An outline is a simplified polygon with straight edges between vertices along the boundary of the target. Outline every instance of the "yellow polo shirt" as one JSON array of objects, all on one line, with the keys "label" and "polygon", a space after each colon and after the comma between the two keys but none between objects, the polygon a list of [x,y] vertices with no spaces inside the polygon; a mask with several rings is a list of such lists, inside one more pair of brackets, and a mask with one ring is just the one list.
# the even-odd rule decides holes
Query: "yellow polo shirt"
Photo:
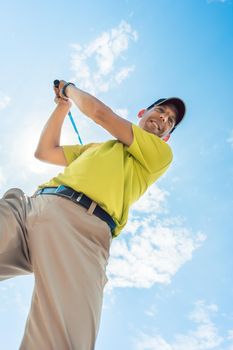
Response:
[{"label": "yellow polo shirt", "polygon": [[132,144],[128,147],[118,140],[114,139],[101,143],[91,143],[84,145],[66,145],[62,146],[68,164],[63,171],[49,181],[38,186],[38,189],[45,187],[50,187],[62,185],[68,186],[79,192],[83,192],[89,197],[100,205],[104,210],[110,214],[117,225],[114,232],[114,237],[118,236],[120,232],[127,223],[129,207],[142,196],[149,186],[153,184],[167,169],[172,160],[172,151],[168,144],[155,135],[148,132],[133,123],[132,128],[134,136]]}]

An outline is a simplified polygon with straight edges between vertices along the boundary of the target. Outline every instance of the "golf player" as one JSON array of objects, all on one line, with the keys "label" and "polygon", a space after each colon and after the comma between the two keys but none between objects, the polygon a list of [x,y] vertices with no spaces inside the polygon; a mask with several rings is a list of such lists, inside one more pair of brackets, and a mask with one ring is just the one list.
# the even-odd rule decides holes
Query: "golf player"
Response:
[{"label": "golf player", "polygon": [[[60,80],[58,86],[54,88],[56,106],[42,131],[35,154],[36,159],[65,167],[56,176],[36,188],[34,195],[28,196],[20,188],[10,188],[0,200],[0,281],[17,276],[34,273],[35,281],[30,310],[19,350],[94,350],[100,323],[104,288],[108,280],[106,272],[112,240],[117,238],[126,224],[130,206],[142,196],[145,192],[168,168],[172,161],[172,150],[166,142],[171,134],[184,117],[185,107],[183,100],[174,97],[160,99],[147,108],[138,113],[139,120],[138,124],[129,121],[114,113],[109,107],[93,96],[77,87],[72,83]],[[63,122],[71,107],[72,101],[82,113],[109,132],[113,138],[101,143],[90,143],[83,145],[60,145],[60,138]]]}]

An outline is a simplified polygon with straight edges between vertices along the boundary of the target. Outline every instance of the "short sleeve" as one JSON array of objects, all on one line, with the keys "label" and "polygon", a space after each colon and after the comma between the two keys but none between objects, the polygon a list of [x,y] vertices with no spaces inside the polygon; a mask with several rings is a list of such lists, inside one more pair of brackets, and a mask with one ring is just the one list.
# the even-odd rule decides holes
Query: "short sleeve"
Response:
[{"label": "short sleeve", "polygon": [[136,125],[132,123],[132,127],[134,138],[132,143],[128,148],[127,146],[127,150],[150,174],[155,173],[162,170],[162,169],[167,168],[172,161],[173,157],[171,148],[168,144],[157,136],[153,134],[148,132]]},{"label": "short sleeve", "polygon": [[68,165],[70,164],[78,157],[84,152],[91,147],[98,145],[98,143],[88,143],[90,144],[82,145],[77,145],[79,144],[73,145],[63,145],[62,147],[65,157],[67,161]]}]

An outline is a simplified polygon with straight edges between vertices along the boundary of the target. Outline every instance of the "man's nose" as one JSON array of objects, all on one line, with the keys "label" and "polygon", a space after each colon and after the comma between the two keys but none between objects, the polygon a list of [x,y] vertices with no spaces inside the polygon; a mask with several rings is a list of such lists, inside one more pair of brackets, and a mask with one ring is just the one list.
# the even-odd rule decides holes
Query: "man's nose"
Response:
[{"label": "man's nose", "polygon": [[166,122],[168,119],[168,115],[165,111],[165,113],[161,113],[160,116],[160,118],[164,121],[162,122]]}]

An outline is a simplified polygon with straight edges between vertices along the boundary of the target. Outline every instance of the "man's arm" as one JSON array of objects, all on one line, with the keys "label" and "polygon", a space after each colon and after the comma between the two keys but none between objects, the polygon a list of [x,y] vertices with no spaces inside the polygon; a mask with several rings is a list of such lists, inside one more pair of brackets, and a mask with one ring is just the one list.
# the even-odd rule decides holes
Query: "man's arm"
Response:
[{"label": "man's arm", "polygon": [[[129,147],[133,141],[132,123],[114,113],[111,109],[99,100],[93,96],[88,93],[83,91],[75,86],[69,84],[66,89],[66,94],[76,105],[80,110],[83,113],[105,129],[112,135]],[[59,88],[60,89],[64,86],[65,82],[61,81]]]},{"label": "man's arm", "polygon": [[45,162],[57,165],[67,166],[67,162],[62,148],[60,144],[61,129],[65,118],[71,106],[71,101],[66,101],[61,98],[56,97],[54,101],[58,104],[48,120],[43,129],[34,155],[36,158]]}]

